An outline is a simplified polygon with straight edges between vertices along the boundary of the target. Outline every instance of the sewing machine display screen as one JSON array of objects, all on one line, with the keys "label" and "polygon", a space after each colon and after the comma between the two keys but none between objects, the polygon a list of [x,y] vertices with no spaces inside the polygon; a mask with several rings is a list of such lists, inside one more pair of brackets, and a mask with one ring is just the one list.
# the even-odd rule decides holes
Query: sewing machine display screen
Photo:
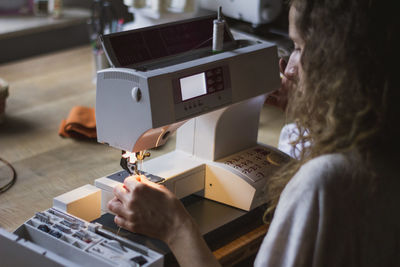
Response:
[{"label": "sewing machine display screen", "polygon": [[186,77],[180,79],[180,84],[182,100],[183,101],[194,98],[203,95],[205,95],[207,92],[205,72]]}]

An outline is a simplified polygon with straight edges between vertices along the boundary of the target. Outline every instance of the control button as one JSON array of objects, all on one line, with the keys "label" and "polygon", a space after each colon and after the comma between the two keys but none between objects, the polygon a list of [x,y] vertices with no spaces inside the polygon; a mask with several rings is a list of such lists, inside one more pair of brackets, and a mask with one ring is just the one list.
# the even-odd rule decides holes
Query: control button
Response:
[{"label": "control button", "polygon": [[198,105],[201,106],[204,104],[199,100],[198,101]]},{"label": "control button", "polygon": [[217,86],[217,90],[223,90],[224,86],[223,88],[223,84],[218,84]]},{"label": "control button", "polygon": [[134,257],[129,260],[133,262],[134,262],[138,265],[141,266],[146,264],[147,262],[147,261],[144,257],[139,255],[139,256]]},{"label": "control button", "polygon": [[213,75],[212,71],[207,71],[206,75],[207,77],[211,77]]},{"label": "control button", "polygon": [[103,251],[99,248],[95,247],[94,246],[93,251],[97,252],[101,254],[103,254]]},{"label": "control button", "polygon": [[209,87],[208,90],[208,92],[213,93],[211,92],[215,92],[215,87]]},{"label": "control button", "polygon": [[217,68],[215,71],[216,74],[220,74],[222,72],[221,68]]},{"label": "control button", "polygon": [[266,176],[261,172],[259,172],[255,175],[259,178],[263,178]]},{"label": "control button", "polygon": [[184,106],[184,110],[187,111],[188,110],[186,106]]},{"label": "control button", "polygon": [[192,109],[192,106],[190,105],[187,107],[190,109]]},{"label": "control button", "polygon": [[193,107],[196,108],[197,106],[197,104],[195,103],[193,103]]},{"label": "control button", "polygon": [[207,82],[210,86],[211,85],[215,82],[213,79],[208,79]]},{"label": "control button", "polygon": [[221,82],[222,80],[222,76],[218,75],[220,76],[217,76],[216,80],[218,81],[216,82]]},{"label": "control button", "polygon": [[132,97],[136,102],[140,102],[140,101],[142,97],[142,93],[140,89],[141,88],[135,87],[134,86],[131,92]]}]

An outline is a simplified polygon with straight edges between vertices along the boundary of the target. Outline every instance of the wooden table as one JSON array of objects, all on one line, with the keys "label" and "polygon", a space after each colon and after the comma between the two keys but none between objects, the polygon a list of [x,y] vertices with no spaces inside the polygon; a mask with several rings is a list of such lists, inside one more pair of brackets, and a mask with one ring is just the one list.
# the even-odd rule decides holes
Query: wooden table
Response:
[{"label": "wooden table", "polygon": [[[8,191],[0,196],[0,226],[9,231],[13,231],[26,220],[33,216],[35,212],[44,210],[52,206],[52,199],[61,194],[88,183],[92,184],[95,179],[119,170],[120,151],[116,149],[94,142],[61,138],[58,134],[58,128],[61,120],[66,117],[73,106],[80,105],[94,107],[95,103],[95,85],[92,81],[94,75],[92,54],[89,46],[84,46],[17,62],[0,65],[0,77],[8,81],[10,86],[10,95],[7,101],[5,122],[0,125],[0,157],[10,162],[15,168],[18,174],[18,179],[15,185]],[[272,107],[265,106],[261,115],[260,123],[259,142],[276,145],[278,140],[280,130],[284,123],[284,116],[280,111]],[[233,246],[241,247],[248,241],[239,240],[230,247],[222,248],[215,254],[220,260],[238,249]],[[175,141],[172,137],[165,146],[152,152],[152,157],[171,151],[175,145]],[[0,183],[5,184],[5,167],[1,164],[0,171]],[[263,236],[266,230],[265,226],[262,231],[251,233],[259,238]],[[250,243],[256,239],[251,238]]]}]

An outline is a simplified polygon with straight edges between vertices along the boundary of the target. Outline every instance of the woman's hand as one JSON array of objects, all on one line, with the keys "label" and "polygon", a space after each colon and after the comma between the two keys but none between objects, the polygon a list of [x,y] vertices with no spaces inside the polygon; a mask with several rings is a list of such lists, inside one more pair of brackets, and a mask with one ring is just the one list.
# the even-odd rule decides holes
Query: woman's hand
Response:
[{"label": "woman's hand", "polygon": [[115,223],[123,228],[133,232],[143,234],[164,241],[170,248],[181,266],[188,266],[192,267],[203,266],[219,266],[219,264],[207,246],[198,230],[196,225],[182,204],[173,193],[163,186],[151,182],[144,176],[132,176],[125,179],[124,184],[114,188],[115,197],[108,204],[109,210],[116,214],[114,219]]},{"label": "woman's hand", "polygon": [[116,214],[114,219],[115,223],[123,228],[133,232],[140,233],[163,241],[168,244],[172,242],[180,227],[191,222],[191,218],[181,203],[172,192],[163,186],[149,181],[145,176],[132,176],[125,179],[124,184],[114,188],[114,192],[115,198],[108,203],[109,210]]}]

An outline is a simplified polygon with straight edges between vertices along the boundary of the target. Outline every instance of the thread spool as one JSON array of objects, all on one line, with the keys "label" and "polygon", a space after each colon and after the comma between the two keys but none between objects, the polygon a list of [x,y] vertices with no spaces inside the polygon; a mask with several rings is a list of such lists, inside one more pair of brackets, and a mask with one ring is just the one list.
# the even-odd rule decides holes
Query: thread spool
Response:
[{"label": "thread spool", "polygon": [[[130,0],[131,2],[131,4],[127,6],[133,6],[135,8],[144,8],[146,5],[146,1],[144,0]],[[127,0],[123,0],[125,1]]]},{"label": "thread spool", "polygon": [[49,0],[48,3],[48,10],[51,15],[52,13],[52,17],[57,19],[61,17],[62,15],[62,4],[63,6],[62,0]]},{"label": "thread spool", "polygon": [[164,4],[163,0],[152,0],[151,3],[151,8],[154,12],[161,13],[164,11]]},{"label": "thread spool", "polygon": [[218,17],[217,19],[213,21],[213,37],[212,48],[213,52],[219,52],[223,50],[224,29],[225,22],[222,18],[221,16],[222,10],[221,5],[218,10]]}]

